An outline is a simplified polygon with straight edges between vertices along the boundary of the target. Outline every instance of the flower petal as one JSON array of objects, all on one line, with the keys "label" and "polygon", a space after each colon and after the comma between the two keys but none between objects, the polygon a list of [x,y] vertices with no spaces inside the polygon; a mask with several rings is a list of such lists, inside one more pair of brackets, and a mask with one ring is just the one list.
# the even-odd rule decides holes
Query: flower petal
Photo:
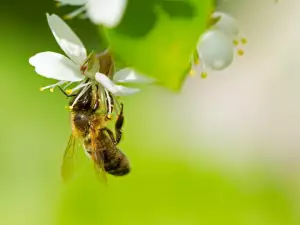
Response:
[{"label": "flower petal", "polygon": [[139,90],[140,89],[133,88],[129,88],[119,85],[114,84],[107,76],[103,74],[98,72],[97,74],[96,72],[95,78],[100,84],[110,92],[116,96],[121,96],[130,95],[138,92]]},{"label": "flower petal", "polygon": [[214,70],[220,70],[224,69],[230,65],[232,63],[233,59],[234,51],[234,47],[232,43],[228,37],[223,33],[221,31],[215,30],[210,30],[206,32],[205,32],[201,39],[199,44],[197,48],[199,53],[200,59],[204,64],[206,66]]},{"label": "flower petal", "polygon": [[103,24],[108,27],[113,27],[117,26],[120,22],[123,16],[127,4],[127,0],[89,0],[87,4],[87,11],[88,15],[92,22],[96,24]]},{"label": "flower petal", "polygon": [[61,18],[54,14],[52,15],[47,14],[48,23],[53,34],[57,42],[60,46],[63,51],[67,54],[67,56],[77,64],[80,65],[84,62],[87,56],[86,50],[84,46],[80,40],[77,36],[72,30]]},{"label": "flower petal", "polygon": [[30,58],[29,61],[30,64],[35,67],[36,74],[37,73],[45,77],[54,79],[58,80],[75,82],[84,79],[84,76],[80,73],[80,69],[79,66],[63,55],[57,53],[51,52],[43,52],[35,55]]},{"label": "flower petal", "polygon": [[63,5],[67,5],[78,6],[86,4],[88,0],[55,0],[58,2],[62,4]]},{"label": "flower petal", "polygon": [[125,68],[120,70],[115,73],[113,78],[115,82],[124,83],[151,83],[155,81],[153,78],[149,78],[145,76],[141,75],[137,73],[133,70],[129,68]]},{"label": "flower petal", "polygon": [[239,33],[239,29],[237,20],[231,16],[225,13],[221,12],[214,12],[212,16],[212,18],[216,18],[220,17],[220,18],[216,24],[214,24],[213,29],[217,29],[217,30],[221,31],[231,38],[233,38],[233,39],[237,37]]}]

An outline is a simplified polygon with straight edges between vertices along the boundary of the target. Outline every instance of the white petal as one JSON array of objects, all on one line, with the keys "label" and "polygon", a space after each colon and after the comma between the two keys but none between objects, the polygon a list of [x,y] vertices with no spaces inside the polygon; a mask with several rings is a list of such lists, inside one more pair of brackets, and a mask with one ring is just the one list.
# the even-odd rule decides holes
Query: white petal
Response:
[{"label": "white petal", "polygon": [[138,92],[139,90],[140,89],[133,88],[129,88],[119,85],[114,84],[107,76],[103,74],[98,72],[97,74],[96,72],[95,78],[100,84],[110,92],[116,96],[121,96],[130,95]]},{"label": "white petal", "polygon": [[89,0],[87,4],[87,11],[88,15],[92,22],[96,24],[102,24],[108,27],[113,27],[117,26],[120,22],[123,16],[127,4],[127,0]]},{"label": "white petal", "polygon": [[63,55],[57,53],[51,52],[43,52],[35,55],[30,58],[29,61],[30,64],[35,67],[35,70],[38,74],[48,78],[50,78],[58,80],[69,81],[74,82],[82,80],[85,76],[81,75],[79,66],[77,65],[72,61]]},{"label": "white petal", "polygon": [[55,0],[58,2],[64,5],[70,5],[77,6],[86,4],[88,0]]},{"label": "white petal", "polygon": [[47,14],[48,23],[53,34],[57,42],[70,59],[74,61],[76,64],[81,65],[85,60],[87,56],[86,50],[84,46],[80,40],[77,36],[72,30],[61,18],[54,14],[52,15]]},{"label": "white petal", "polygon": [[214,12],[212,16],[214,18],[220,17],[220,19],[213,27],[213,29],[215,29],[219,30],[223,32],[227,35],[232,38],[236,38],[236,35],[237,37],[239,33],[239,29],[237,20],[229,15],[225,13],[219,12]]},{"label": "white petal", "polygon": [[213,30],[209,30],[203,35],[197,48],[199,53],[200,59],[204,64],[206,66],[214,70],[220,70],[224,69],[230,65],[233,60],[234,51],[234,47],[232,43],[228,37],[223,33],[221,31]]},{"label": "white petal", "polygon": [[154,82],[154,79],[146,77],[146,76],[141,75],[137,73],[134,70],[127,68],[117,71],[114,75],[114,78],[113,78],[115,82],[124,83],[150,83]]}]

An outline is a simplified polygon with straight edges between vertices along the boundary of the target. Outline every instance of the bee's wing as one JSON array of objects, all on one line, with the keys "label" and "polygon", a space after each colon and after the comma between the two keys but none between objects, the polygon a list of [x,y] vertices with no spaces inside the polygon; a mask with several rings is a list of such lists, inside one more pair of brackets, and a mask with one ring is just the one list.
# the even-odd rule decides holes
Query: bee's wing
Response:
[{"label": "bee's wing", "polygon": [[103,151],[99,150],[92,152],[92,156],[94,163],[94,167],[96,175],[99,181],[105,183],[106,185],[107,181],[106,172],[104,168]]},{"label": "bee's wing", "polygon": [[63,157],[63,162],[61,168],[61,173],[62,177],[65,182],[69,180],[70,180],[74,173],[75,161],[75,157],[76,153],[80,147],[80,140],[77,138],[72,134],[71,135],[68,144]]}]

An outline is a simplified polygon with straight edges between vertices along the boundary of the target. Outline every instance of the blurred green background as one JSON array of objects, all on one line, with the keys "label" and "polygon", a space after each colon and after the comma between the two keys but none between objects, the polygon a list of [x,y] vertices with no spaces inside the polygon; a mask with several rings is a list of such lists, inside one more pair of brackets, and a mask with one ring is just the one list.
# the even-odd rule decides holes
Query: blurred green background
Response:
[{"label": "blurred green background", "polygon": [[[0,122],[1,126],[0,145],[0,224],[25,225],[129,224],[133,224],[240,225],[296,225],[300,223],[298,168],[293,166],[299,162],[299,155],[289,149],[298,149],[297,134],[293,140],[294,145],[284,145],[283,151],[293,160],[275,164],[272,142],[281,143],[281,136],[273,135],[272,130],[279,129],[292,121],[281,122],[276,126],[263,124],[256,127],[251,126],[258,120],[253,114],[245,118],[249,123],[240,125],[225,122],[232,120],[227,109],[238,103],[218,108],[211,107],[203,98],[212,103],[225,96],[230,92],[228,83],[234,84],[235,80],[246,80],[245,87],[255,84],[248,81],[247,66],[266,64],[255,60],[264,48],[263,43],[259,43],[270,31],[258,33],[266,28],[277,27],[281,17],[276,22],[266,19],[259,1],[232,1],[227,4],[223,3],[221,7],[238,17],[250,36],[249,55],[234,65],[229,72],[231,76],[211,74],[207,81],[196,78],[188,80],[181,94],[175,94],[156,86],[146,87],[138,95],[124,98],[126,122],[124,129],[124,138],[120,147],[131,160],[132,170],[130,175],[120,178],[109,176],[107,188],[96,180],[91,163],[87,159],[83,161],[83,168],[74,181],[66,185],[61,182],[60,171],[62,158],[70,133],[69,112],[63,108],[68,102],[60,92],[40,92],[38,88],[56,82],[38,76],[28,62],[29,57],[40,51],[52,51],[61,52],[46,23],[45,12],[63,15],[66,9],[56,9],[52,1],[28,1],[14,0],[1,2],[0,11],[0,48],[2,52],[0,59],[1,69],[0,95],[1,101]],[[102,49],[94,27],[86,21],[75,20],[69,23],[89,49]],[[255,133],[264,129],[271,132],[269,137],[238,136],[248,129]],[[260,113],[264,116],[267,111],[261,105],[250,104],[249,110],[262,109]],[[281,6],[285,13],[289,12],[288,4],[292,5],[296,1],[287,1],[287,5]],[[243,88],[239,88],[235,94],[246,98]],[[260,70],[260,74],[251,73],[252,79],[267,74]],[[295,135],[294,130],[285,129],[285,136]],[[270,0],[268,12],[278,7]],[[278,89],[267,92],[280,97]],[[280,111],[278,116],[285,119],[286,111]],[[268,68],[276,68],[269,57]],[[257,10],[256,22],[249,19]],[[233,110],[235,119],[242,115],[237,111]],[[269,42],[270,48],[279,46]],[[283,68],[289,62],[281,61]],[[281,69],[276,74],[283,74],[285,70]],[[251,37],[256,46],[251,47]],[[208,116],[218,115],[207,121]],[[292,83],[287,83],[284,87],[289,88]],[[232,151],[232,146],[236,147],[237,151]],[[233,138],[228,134],[233,132]]]}]

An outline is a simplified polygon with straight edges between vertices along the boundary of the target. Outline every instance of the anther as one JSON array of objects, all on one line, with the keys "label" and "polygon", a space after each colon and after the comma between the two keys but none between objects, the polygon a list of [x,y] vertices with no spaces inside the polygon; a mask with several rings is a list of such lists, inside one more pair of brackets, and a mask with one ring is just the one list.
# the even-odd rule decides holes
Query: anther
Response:
[{"label": "anther", "polygon": [[72,92],[72,89],[68,89],[65,91],[68,95],[72,94],[73,90]]},{"label": "anther", "polygon": [[247,44],[248,40],[245,38],[241,38],[241,42],[243,45]]},{"label": "anther", "polygon": [[193,69],[192,69],[189,71],[189,75],[192,76],[196,75],[195,74],[195,70]]},{"label": "anther", "polygon": [[201,76],[204,80],[205,77],[206,79],[208,75],[207,72],[203,72],[202,71]]},{"label": "anther", "polygon": [[200,59],[198,58],[194,60],[194,64],[197,65],[201,64],[200,63]]},{"label": "anther", "polygon": [[54,88],[50,88],[50,92],[53,93],[54,92]]},{"label": "anther", "polygon": [[239,56],[243,56],[244,54],[244,50],[240,49],[239,50],[238,48],[237,53]]},{"label": "anther", "polygon": [[236,47],[239,43],[239,41],[237,40],[233,40],[233,43]]},{"label": "anther", "polygon": [[56,7],[60,7],[64,5],[63,4],[59,2],[58,1],[55,5]]},{"label": "anther", "polygon": [[112,118],[111,114],[108,114],[107,116],[107,120],[108,118],[109,120]]},{"label": "anther", "polygon": [[42,92],[44,91],[44,88],[42,88],[38,89]]}]

